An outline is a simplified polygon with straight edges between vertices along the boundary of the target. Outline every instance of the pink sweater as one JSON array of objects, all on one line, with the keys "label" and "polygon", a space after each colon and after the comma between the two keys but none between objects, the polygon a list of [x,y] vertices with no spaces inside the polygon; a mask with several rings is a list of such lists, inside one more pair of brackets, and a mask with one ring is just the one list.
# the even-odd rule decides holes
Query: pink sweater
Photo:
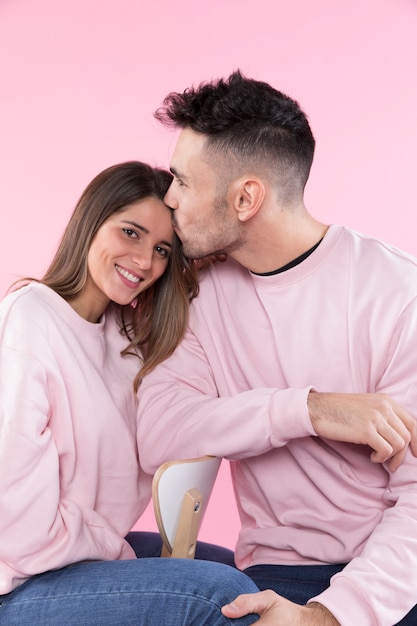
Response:
[{"label": "pink sweater", "polygon": [[189,333],[176,353],[145,380],[139,394],[139,436],[143,468],[150,473],[166,459],[210,454],[232,458],[232,473],[242,525],[235,556],[240,569],[256,564],[310,564],[350,562],[343,572],[333,577],[330,587],[316,599],[328,607],[343,626],[393,626],[417,603],[417,460],[410,453],[396,473],[370,462],[368,447],[329,441],[315,436],[305,405],[310,387],[322,392],[386,392],[417,416],[417,261],[400,251],[342,227],[332,226],[315,252],[301,264],[281,274],[265,277],[255,276],[231,261],[211,267],[203,281],[200,295],[193,303]]},{"label": "pink sweater", "polygon": [[34,574],[83,560],[129,559],[136,557],[124,537],[142,513],[150,498],[150,478],[139,469],[136,439],[136,404],[132,386],[139,362],[135,357],[121,358],[120,351],[127,343],[119,333],[113,313],[109,311],[104,321],[98,324],[86,322],[57,294],[43,285],[33,284],[7,296],[0,306],[0,594],[5,594]]}]

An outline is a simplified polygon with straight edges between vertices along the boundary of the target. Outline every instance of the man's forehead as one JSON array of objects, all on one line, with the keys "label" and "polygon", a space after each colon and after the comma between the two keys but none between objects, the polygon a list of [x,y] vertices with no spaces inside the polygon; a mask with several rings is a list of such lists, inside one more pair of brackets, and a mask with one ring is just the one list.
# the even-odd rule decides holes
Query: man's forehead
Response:
[{"label": "man's forehead", "polygon": [[171,160],[171,171],[176,175],[183,177],[190,173],[197,164],[202,164],[207,165],[206,161],[203,157],[203,150],[206,140],[205,136],[192,130],[187,128],[182,130],[178,137]]},{"label": "man's forehead", "polygon": [[184,154],[189,154],[191,153],[195,155],[200,153],[205,144],[206,139],[205,136],[200,133],[198,133],[188,128],[186,128],[181,130],[180,134],[179,134],[174,152],[174,155],[177,154],[181,156]]}]

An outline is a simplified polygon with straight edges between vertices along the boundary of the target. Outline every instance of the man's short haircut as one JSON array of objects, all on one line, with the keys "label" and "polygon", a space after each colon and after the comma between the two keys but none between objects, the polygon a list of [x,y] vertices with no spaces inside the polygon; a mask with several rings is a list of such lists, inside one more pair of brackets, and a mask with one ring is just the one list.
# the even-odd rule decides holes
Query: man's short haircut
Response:
[{"label": "man's short haircut", "polygon": [[155,117],[165,125],[190,129],[207,137],[206,146],[208,152],[213,150],[238,160],[253,163],[272,171],[291,173],[290,177],[299,189],[303,189],[308,178],[314,154],[315,141],[306,116],[296,101],[264,82],[246,78],[238,69],[226,79],[219,79],[212,82],[203,82],[196,88],[188,88],[182,93],[171,92],[165,99],[162,107],[156,111]]}]

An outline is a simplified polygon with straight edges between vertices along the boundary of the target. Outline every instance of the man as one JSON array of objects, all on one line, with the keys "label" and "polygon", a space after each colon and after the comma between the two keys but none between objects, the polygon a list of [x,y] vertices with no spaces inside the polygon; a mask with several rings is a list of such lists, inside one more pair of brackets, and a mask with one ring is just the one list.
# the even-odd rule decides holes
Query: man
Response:
[{"label": "man", "polygon": [[[417,604],[417,467],[416,422],[411,416],[417,404],[417,348],[417,261],[406,254],[343,227],[325,225],[309,215],[302,198],[313,158],[315,142],[307,120],[297,103],[267,84],[245,78],[238,71],[228,78],[168,96],[156,118],[182,129],[171,161],[174,180],[164,200],[173,210],[173,224],[189,257],[227,252],[228,261],[211,266],[202,277],[200,294],[191,306],[189,331],[175,354],[144,380],[139,395],[139,435],[141,462],[149,473],[169,458],[209,455],[229,457],[242,527],[236,549],[236,565],[251,576],[260,589],[275,590],[242,597],[222,610],[231,617],[258,611],[262,624],[368,626],[394,626]],[[403,624],[417,624],[416,609]]]}]

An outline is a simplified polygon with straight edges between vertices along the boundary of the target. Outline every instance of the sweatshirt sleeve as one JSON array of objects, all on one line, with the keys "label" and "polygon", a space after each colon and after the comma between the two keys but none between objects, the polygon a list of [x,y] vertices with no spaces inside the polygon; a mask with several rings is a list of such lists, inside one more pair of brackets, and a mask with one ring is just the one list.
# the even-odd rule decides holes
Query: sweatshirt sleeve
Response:
[{"label": "sweatshirt sleeve", "polygon": [[417,602],[416,578],[415,573],[417,569],[417,489],[415,478],[417,471],[417,461],[409,452],[402,466],[392,476],[386,497],[391,505],[384,513],[378,525],[367,541],[359,556],[355,557],[342,571],[333,577],[330,587],[318,596],[311,599],[325,605],[339,621],[342,626],[391,626],[398,623],[411,609]]},{"label": "sweatshirt sleeve", "polygon": [[5,594],[32,575],[82,560],[104,558],[123,558],[120,554],[123,549],[121,539],[109,541],[109,530],[96,513],[88,509],[81,510],[74,501],[62,499],[60,487],[60,460],[51,424],[52,416],[49,394],[53,392],[53,381],[49,380],[43,365],[32,356],[22,351],[2,346],[0,350],[0,493],[1,503],[0,526],[0,594]]},{"label": "sweatshirt sleeve", "polygon": [[145,471],[152,474],[162,463],[172,459],[193,458],[207,454],[232,459],[240,459],[260,455],[274,448],[285,445],[290,439],[316,434],[312,426],[307,407],[307,395],[312,388],[279,390],[275,388],[262,388],[239,392],[232,395],[220,394],[215,378],[203,350],[194,334],[189,329],[181,344],[170,358],[161,364],[143,380],[138,392],[138,443],[141,454],[141,463]]},{"label": "sweatshirt sleeve", "polygon": [[[328,589],[313,599],[325,605],[344,626],[391,626],[398,623],[417,603],[417,586],[416,581],[417,561],[417,460],[409,450],[404,461],[396,471],[392,472],[386,467],[389,479],[384,498],[387,505],[378,525],[369,537],[359,554],[338,574],[334,576]],[[414,346],[417,335],[417,301],[413,300],[401,315],[395,329],[387,357],[387,364],[379,382],[377,391],[389,394],[417,418],[417,387],[415,383],[417,368],[417,351]]]}]

